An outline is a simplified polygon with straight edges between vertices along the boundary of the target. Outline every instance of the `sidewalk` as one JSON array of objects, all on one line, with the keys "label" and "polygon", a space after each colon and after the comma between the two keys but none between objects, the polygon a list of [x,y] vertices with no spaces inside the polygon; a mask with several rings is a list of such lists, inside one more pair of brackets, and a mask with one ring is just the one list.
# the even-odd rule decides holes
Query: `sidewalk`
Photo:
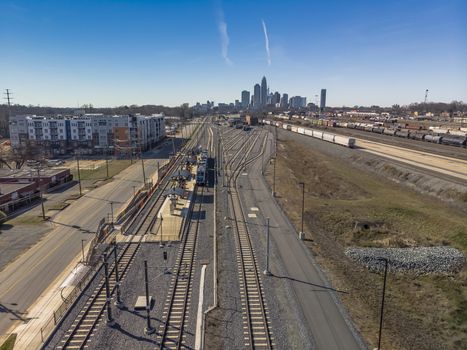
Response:
[{"label": "sidewalk", "polygon": [[[79,276],[81,272],[77,272],[77,267],[82,265],[80,264],[81,258],[81,254],[74,258],[67,268],[58,276],[47,290],[45,290],[33,307],[30,309],[25,317],[29,321],[16,327],[12,332],[17,334],[14,350],[22,350],[37,349],[42,346],[43,342],[55,327],[54,316],[54,311],[58,309],[63,303],[63,298],[67,298],[73,289],[74,285],[75,277]],[[85,248],[85,255],[89,248],[89,244]]]}]

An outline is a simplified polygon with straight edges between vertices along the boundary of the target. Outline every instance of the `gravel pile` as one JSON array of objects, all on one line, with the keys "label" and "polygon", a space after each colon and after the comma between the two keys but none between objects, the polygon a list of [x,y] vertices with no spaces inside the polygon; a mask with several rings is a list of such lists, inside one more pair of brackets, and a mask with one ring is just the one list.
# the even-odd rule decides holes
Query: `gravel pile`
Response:
[{"label": "gravel pile", "polygon": [[460,271],[464,265],[465,259],[462,252],[454,248],[441,246],[439,247],[425,247],[403,248],[347,248],[345,254],[353,260],[363,265],[373,272],[379,272],[384,270],[384,258],[388,260],[389,270],[393,272],[414,272],[420,274],[445,273],[454,273]]}]

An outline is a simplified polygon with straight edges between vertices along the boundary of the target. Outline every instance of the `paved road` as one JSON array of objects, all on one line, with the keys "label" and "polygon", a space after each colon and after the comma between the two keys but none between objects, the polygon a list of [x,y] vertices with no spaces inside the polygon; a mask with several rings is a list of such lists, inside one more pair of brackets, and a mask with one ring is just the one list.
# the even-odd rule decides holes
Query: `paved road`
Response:
[{"label": "paved road", "polygon": [[[353,330],[353,326],[347,322],[335,299],[336,294],[328,285],[320,270],[309,251],[302,242],[297,239],[297,234],[290,222],[275,202],[260,173],[261,157],[247,171],[248,176],[242,176],[240,180],[243,188],[240,192],[245,207],[258,207],[262,218],[269,217],[271,226],[271,237],[277,249],[277,254],[280,258],[281,262],[272,262],[282,264],[287,275],[279,277],[288,279],[296,295],[297,301],[306,320],[308,329],[312,335],[315,348],[328,350],[337,349],[360,349],[364,346]],[[276,273],[272,268],[272,274]],[[263,225],[262,221],[257,224]]]},{"label": "paved road", "polygon": [[[110,202],[114,202],[114,213],[116,213],[133,194],[133,186],[141,186],[143,181],[141,161],[134,164],[117,175],[112,182],[106,184],[86,194],[53,218],[55,228],[40,241],[0,272],[0,337],[6,333],[22,320],[26,312],[48,287],[80,252],[82,239],[87,242],[93,237],[99,221],[110,213]],[[154,150],[145,154],[145,170],[147,178],[157,170],[157,160],[165,160],[172,150],[172,142],[167,142],[158,150]]]}]

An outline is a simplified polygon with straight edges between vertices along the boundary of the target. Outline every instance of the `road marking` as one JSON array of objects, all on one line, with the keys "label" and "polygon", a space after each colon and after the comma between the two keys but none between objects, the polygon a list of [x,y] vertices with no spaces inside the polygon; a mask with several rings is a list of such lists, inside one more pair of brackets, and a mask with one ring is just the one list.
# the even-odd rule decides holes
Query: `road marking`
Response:
[{"label": "road marking", "polygon": [[202,333],[201,335],[202,327],[203,302],[204,296],[204,288],[205,276],[205,272],[207,265],[203,265],[202,267],[200,279],[200,283],[199,296],[197,314],[196,332],[195,341],[195,349],[197,350],[201,349],[201,345]]},{"label": "road marking", "polygon": [[259,211],[259,208],[257,207],[251,207],[251,211]]},{"label": "road marking", "polygon": [[248,216],[250,218],[255,218],[258,216],[254,213],[249,213]]}]

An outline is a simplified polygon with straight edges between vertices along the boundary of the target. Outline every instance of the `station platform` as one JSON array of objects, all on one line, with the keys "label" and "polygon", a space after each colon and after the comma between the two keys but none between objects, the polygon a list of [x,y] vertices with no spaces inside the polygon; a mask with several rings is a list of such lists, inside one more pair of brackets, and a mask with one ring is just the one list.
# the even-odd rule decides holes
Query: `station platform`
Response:
[{"label": "station platform", "polygon": [[175,204],[171,209],[171,198],[166,198],[158,214],[158,220],[151,230],[150,234],[146,236],[144,240],[148,242],[164,242],[179,241],[181,237],[181,231],[184,220],[189,214],[190,207],[193,196],[196,183],[195,177],[196,171],[196,167],[193,167],[192,172],[192,179],[186,181],[185,186],[186,198],[177,197]]}]

